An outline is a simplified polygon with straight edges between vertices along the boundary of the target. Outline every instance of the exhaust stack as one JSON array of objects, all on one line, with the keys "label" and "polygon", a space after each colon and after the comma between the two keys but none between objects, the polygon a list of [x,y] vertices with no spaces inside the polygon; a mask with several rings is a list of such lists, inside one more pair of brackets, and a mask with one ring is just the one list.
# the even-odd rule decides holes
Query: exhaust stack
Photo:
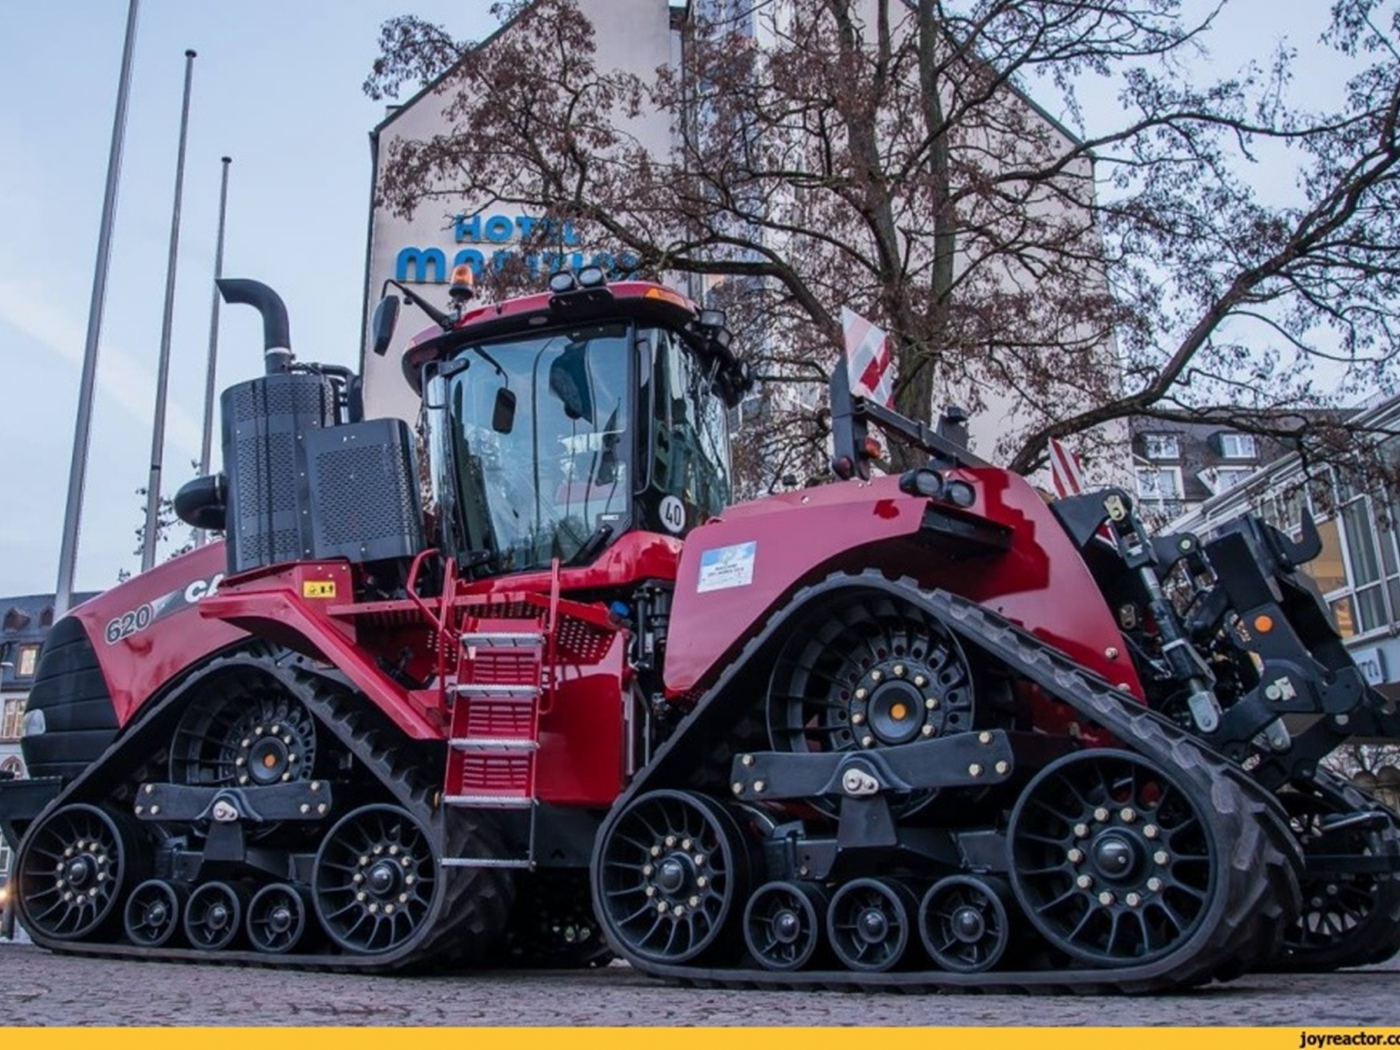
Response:
[{"label": "exhaust stack", "polygon": [[273,375],[288,372],[294,359],[290,344],[289,323],[287,309],[282,299],[273,289],[255,279],[219,278],[215,283],[226,303],[252,305],[261,315],[263,319],[266,375]]}]

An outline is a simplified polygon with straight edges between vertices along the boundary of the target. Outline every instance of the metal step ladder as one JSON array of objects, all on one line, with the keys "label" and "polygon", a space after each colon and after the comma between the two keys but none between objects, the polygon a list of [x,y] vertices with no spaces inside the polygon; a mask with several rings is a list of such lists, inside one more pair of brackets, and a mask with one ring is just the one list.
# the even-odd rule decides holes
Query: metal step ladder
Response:
[{"label": "metal step ladder", "polygon": [[536,797],[535,784],[541,705],[544,694],[546,629],[535,619],[480,619],[470,622],[460,637],[457,683],[451,687],[453,698],[443,804],[489,810],[529,810],[529,828],[525,856],[516,858],[452,857],[442,859],[445,867],[533,868]]}]

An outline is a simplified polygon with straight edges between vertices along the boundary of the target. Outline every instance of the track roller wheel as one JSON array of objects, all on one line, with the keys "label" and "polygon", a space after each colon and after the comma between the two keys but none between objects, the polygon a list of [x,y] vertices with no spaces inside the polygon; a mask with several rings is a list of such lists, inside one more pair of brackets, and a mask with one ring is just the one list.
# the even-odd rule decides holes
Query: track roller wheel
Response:
[{"label": "track roller wheel", "polygon": [[829,904],[829,895],[816,884],[773,881],[756,890],[745,909],[743,926],[746,946],[762,968],[777,971],[796,971],[810,964],[821,946],[823,917]]},{"label": "track roller wheel", "polygon": [[840,886],[831,899],[827,915],[828,935],[833,949],[842,963],[852,971],[881,972],[891,969],[899,963],[910,941],[911,918],[918,906],[918,897],[900,881],[875,878],[859,878]]},{"label": "track roller wheel", "polygon": [[250,942],[257,951],[273,954],[287,953],[298,944],[306,930],[308,906],[305,891],[284,883],[274,883],[260,889],[253,897],[247,908],[246,931]]},{"label": "track roller wheel", "polygon": [[648,961],[675,964],[715,954],[727,946],[737,903],[746,897],[750,866],[747,844],[737,823],[725,807],[709,797],[685,791],[660,790],[634,798],[611,825],[600,845],[594,882],[601,917],[612,937],[628,952]]},{"label": "track roller wheel", "polygon": [[973,876],[955,875],[944,878],[929,889],[922,899],[919,909],[919,929],[924,946],[935,963],[942,968],[953,972],[970,973],[990,970],[1002,959],[1010,940],[1010,927],[1005,901],[1010,895],[1010,888],[1000,881]]},{"label": "track roller wheel", "polygon": [[15,873],[20,916],[29,928],[57,941],[78,941],[100,931],[118,915],[116,905],[128,884],[137,878],[132,870],[137,859],[135,839],[126,821],[96,806],[79,803],[61,807],[28,832],[21,846]]},{"label": "track roller wheel", "polygon": [[369,805],[348,813],[327,834],[314,860],[312,881],[315,910],[332,941],[344,951],[360,954],[384,953],[400,948],[421,935],[439,883],[436,859],[428,832],[405,810],[391,805]]},{"label": "track roller wheel", "polygon": [[209,951],[218,951],[230,947],[238,937],[248,893],[239,885],[221,881],[212,881],[200,885],[192,892],[186,905],[183,926],[186,937],[193,948]]},{"label": "track roller wheel", "polygon": [[1026,788],[1012,814],[1009,828],[1013,888],[1027,916],[1049,942],[1077,959],[1097,965],[1134,965],[1164,956],[1186,942],[1207,918],[1222,891],[1222,860],[1230,845],[1219,841],[1209,817],[1213,800],[1139,755],[1121,751],[1097,750],[1068,755],[1043,770]]},{"label": "track roller wheel", "polygon": [[127,900],[124,912],[124,927],[127,937],[133,944],[143,947],[159,947],[169,942],[181,925],[181,903],[187,895],[182,888],[162,879],[150,879],[137,886]]}]

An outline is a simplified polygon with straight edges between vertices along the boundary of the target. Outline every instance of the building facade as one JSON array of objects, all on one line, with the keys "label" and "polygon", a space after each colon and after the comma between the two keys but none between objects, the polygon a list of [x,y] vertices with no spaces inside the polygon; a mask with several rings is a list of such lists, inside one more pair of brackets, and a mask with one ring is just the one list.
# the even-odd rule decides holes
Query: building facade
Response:
[{"label": "building facade", "polygon": [[[478,270],[520,253],[519,243],[536,219],[515,209],[472,200],[436,201],[420,206],[409,220],[379,202],[394,141],[426,141],[451,129],[452,77],[445,74],[397,107],[371,132],[374,177],[368,240],[365,316],[367,320],[389,279],[413,287],[437,306],[446,306],[445,285],[454,266],[465,263]],[[722,23],[728,35],[762,49],[784,17],[783,6],[744,0],[630,0],[626,5],[604,0],[577,0],[580,11],[593,23],[598,70],[620,70],[650,81],[660,66],[676,67],[682,61],[689,28],[700,20]],[[969,404],[969,390],[986,406],[969,421],[971,445],[980,455],[995,458],[998,440],[1023,428],[1028,421],[1010,386],[997,384],[994,366],[982,372],[975,362],[959,380],[967,389],[936,389],[934,405]],[[403,378],[400,361],[410,339],[428,325],[412,308],[386,354],[377,357],[364,347],[361,360],[367,414],[416,421],[420,402]],[[1007,165],[1027,160],[1016,153],[1044,149],[1056,156],[1074,152],[1079,140],[1019,90],[1007,87],[1008,109],[1018,115],[1012,126],[1033,126],[1036,134],[974,144],[978,155],[1000,156]],[[1025,197],[1026,214],[1074,212],[1072,227],[1093,233],[1092,215],[1075,201],[1093,187],[1092,158],[1076,155],[1064,180],[1076,189]],[[1092,482],[1128,484],[1127,428],[1114,422],[1092,443],[1109,451],[1088,457]],[[659,158],[669,155],[676,144],[678,117],[670,112],[645,111],[629,119],[624,130],[639,144]],[[817,393],[796,384],[772,384],[786,389],[770,398],[756,393],[738,418],[742,421],[768,402],[815,416]],[[562,258],[566,266],[597,259],[599,246],[582,244],[566,228],[559,231],[559,250],[533,263],[545,271]],[[775,348],[763,345],[771,336],[761,334],[742,349],[759,367]],[[781,188],[752,205],[772,211],[794,206]],[[717,279],[677,281],[693,298],[703,299]],[[1104,374],[1117,374],[1114,346],[1101,345]],[[875,3],[863,0],[855,6],[868,25],[875,25]],[[485,49],[514,28],[509,23],[478,46]],[[907,247],[915,255],[932,251],[922,240]],[[705,121],[704,104],[686,120]],[[604,261],[625,270],[625,260],[608,256]],[[830,302],[831,311],[852,303]],[[907,33],[913,17],[900,21]],[[986,226],[973,215],[971,225]]]},{"label": "building facade", "polygon": [[1261,469],[1292,452],[1294,447],[1281,440],[1240,432],[1218,423],[1179,423],[1134,416],[1129,422],[1132,455],[1134,490],[1141,507],[1152,519],[1165,522],[1192,512],[1213,498],[1220,497],[1253,477]]},{"label": "building facade", "polygon": [[[451,127],[447,111],[453,97],[448,77],[440,77],[387,115],[370,133],[374,183],[371,201],[367,258],[366,319],[374,308],[387,278],[412,286],[437,306],[446,306],[445,287],[454,266],[465,262],[478,270],[517,255],[522,236],[532,228],[535,218],[512,207],[494,207],[465,199],[454,209],[425,204],[408,219],[377,203],[393,140],[425,141]],[[579,9],[594,24],[597,68],[650,77],[658,67],[677,61],[680,47],[679,26],[685,9],[669,0],[577,0]],[[403,321],[388,351],[381,357],[363,350],[361,364],[367,417],[396,416],[412,422],[418,418],[419,399],[403,378],[400,361],[411,337],[429,325],[427,319],[415,311]],[[638,142],[659,155],[670,149],[672,117],[665,113],[646,113],[629,122],[626,129]],[[561,229],[560,255],[571,268],[595,261],[594,246],[580,244],[571,229]],[[509,22],[497,32],[510,33],[513,27]],[[478,45],[490,48],[494,36]]]},{"label": "building facade", "polygon": [[[1400,700],[1400,492],[1360,490],[1341,473],[1315,465],[1307,469],[1297,453],[1289,453],[1242,478],[1233,479],[1229,489],[1208,497],[1172,522],[1171,528],[1204,535],[1244,513],[1254,513],[1297,539],[1305,510],[1315,520],[1323,544],[1320,556],[1304,567],[1328,603],[1347,648],[1369,682],[1392,700]],[[1382,442],[1381,450],[1391,461],[1400,462],[1400,398],[1392,398],[1355,416],[1352,425],[1370,432],[1396,434]],[[1152,460],[1152,470],[1166,469],[1168,460]]]}]

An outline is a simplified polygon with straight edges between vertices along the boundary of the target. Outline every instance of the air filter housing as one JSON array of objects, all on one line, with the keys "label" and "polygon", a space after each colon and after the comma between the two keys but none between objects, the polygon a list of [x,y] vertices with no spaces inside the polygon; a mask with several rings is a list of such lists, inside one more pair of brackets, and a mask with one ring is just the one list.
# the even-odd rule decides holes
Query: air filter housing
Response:
[{"label": "air filter housing", "polygon": [[221,396],[223,459],[230,486],[226,519],[228,570],[231,574],[274,564],[314,558],[311,497],[305,448],[306,436],[336,423],[336,391],[331,383],[319,375],[280,372],[229,387]]}]

